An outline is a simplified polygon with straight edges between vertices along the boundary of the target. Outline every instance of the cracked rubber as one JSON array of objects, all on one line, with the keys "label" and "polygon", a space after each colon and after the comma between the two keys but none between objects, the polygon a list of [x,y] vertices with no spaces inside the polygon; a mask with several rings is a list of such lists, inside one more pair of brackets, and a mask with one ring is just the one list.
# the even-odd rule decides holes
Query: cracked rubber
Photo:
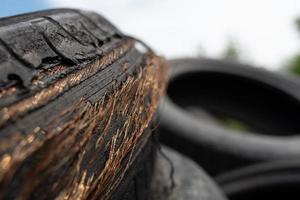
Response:
[{"label": "cracked rubber", "polygon": [[[153,158],[156,151],[152,134],[153,115],[165,86],[166,66],[163,59],[157,56],[147,47],[140,49],[136,48],[137,40],[123,34],[102,16],[92,12],[69,9],[54,9],[0,19],[0,199],[17,199],[22,200],[33,199],[147,199],[148,183],[151,178]],[[140,123],[136,121],[139,117]]]},{"label": "cracked rubber", "polygon": [[95,14],[73,10],[52,10],[48,11],[40,12],[2,19],[0,23],[0,63],[1,67],[0,80],[3,84],[9,81],[8,74],[17,74],[27,87],[36,74],[38,69],[50,67],[62,63],[72,65],[82,63],[82,61],[101,56],[105,51],[104,44],[108,43],[112,40],[116,40],[122,38],[121,33],[113,26],[103,18]]}]

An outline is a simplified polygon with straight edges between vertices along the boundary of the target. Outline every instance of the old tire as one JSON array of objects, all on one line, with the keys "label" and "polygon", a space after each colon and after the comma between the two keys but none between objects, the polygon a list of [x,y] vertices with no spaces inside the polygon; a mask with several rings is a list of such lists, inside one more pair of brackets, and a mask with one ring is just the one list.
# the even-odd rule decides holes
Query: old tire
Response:
[{"label": "old tire", "polygon": [[172,149],[165,147],[163,147],[161,151],[157,155],[156,161],[155,163],[153,179],[151,185],[151,200],[184,200],[186,199],[191,200],[225,200],[227,199],[223,193],[220,189],[206,172],[193,161],[181,154]]},{"label": "old tire", "polygon": [[0,19],[0,199],[140,199],[146,199],[148,184],[136,184],[147,182],[151,174],[154,152],[151,123],[166,81],[167,68],[164,60],[156,55],[146,47],[137,49],[137,44],[142,45],[134,39],[123,34],[105,19],[97,14],[83,11],[67,9],[56,9]]},{"label": "old tire", "polygon": [[[191,157],[207,170],[210,174],[214,175],[255,162],[300,157],[300,126],[298,118],[300,111],[300,90],[299,82],[292,77],[285,76],[237,63],[206,59],[179,59],[171,61],[172,75],[165,100],[160,107],[160,131],[162,135],[162,141],[166,144]],[[236,131],[214,122],[221,116],[237,119],[246,124],[249,129]],[[203,120],[193,113],[193,109],[201,109],[208,113],[212,118],[207,117]]]},{"label": "old tire", "polygon": [[239,169],[228,172],[224,174],[219,175],[216,179],[222,189],[227,196],[231,200],[247,200],[254,199],[258,200],[269,199],[275,200],[288,199],[293,199],[300,195],[300,160],[284,160],[286,161],[281,161],[259,164],[253,165]]}]

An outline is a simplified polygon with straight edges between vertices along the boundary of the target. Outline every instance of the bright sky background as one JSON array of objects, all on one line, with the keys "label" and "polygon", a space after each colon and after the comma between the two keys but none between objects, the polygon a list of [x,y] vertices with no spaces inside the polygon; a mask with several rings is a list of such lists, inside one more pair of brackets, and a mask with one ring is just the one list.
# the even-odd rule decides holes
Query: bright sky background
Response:
[{"label": "bright sky background", "polygon": [[0,0],[0,17],[4,17],[14,15],[23,13],[28,12],[39,10],[48,8],[50,5],[49,3],[44,0]]},{"label": "bright sky background", "polygon": [[109,19],[123,31],[142,39],[160,53],[170,58],[184,56],[195,56],[199,54],[218,58],[229,41],[234,41],[241,50],[243,60],[272,69],[277,69],[289,58],[297,52],[299,52],[300,35],[296,31],[294,24],[296,17],[300,16],[300,0],[183,0],[43,0],[5,0],[1,0],[0,13],[1,16],[38,9],[58,7],[72,7],[97,11],[105,16]]}]

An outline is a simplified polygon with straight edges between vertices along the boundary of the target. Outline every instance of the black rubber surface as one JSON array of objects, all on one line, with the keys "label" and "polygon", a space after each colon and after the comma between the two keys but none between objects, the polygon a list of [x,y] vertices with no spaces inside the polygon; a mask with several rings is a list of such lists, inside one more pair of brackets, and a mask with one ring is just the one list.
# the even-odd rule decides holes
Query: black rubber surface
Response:
[{"label": "black rubber surface", "polygon": [[172,149],[163,146],[161,150],[157,155],[157,159],[156,159],[153,178],[151,185],[151,199],[154,200],[225,200],[227,199],[224,194],[207,173],[199,166],[195,162],[183,155],[179,153]]},{"label": "black rubber surface", "polygon": [[25,86],[29,86],[32,79],[39,68],[49,68],[60,63],[73,65],[81,63],[86,60],[100,56],[105,52],[105,45],[115,39],[119,41],[122,36],[119,31],[103,18],[95,14],[75,10],[63,9],[58,10],[53,10],[22,15],[14,17],[1,19],[0,26],[0,62],[1,66],[0,81],[3,84],[8,83],[12,77],[8,75],[17,75],[23,82]]},{"label": "black rubber surface", "polygon": [[[232,62],[206,59],[187,59],[176,59],[170,62],[172,73],[165,101],[160,105],[160,131],[162,135],[162,142],[190,156],[212,175],[216,175],[222,172],[255,162],[260,162],[269,160],[286,159],[300,156],[300,126],[299,122],[300,104],[300,86],[298,81],[292,77],[285,76],[254,67]],[[240,122],[242,126],[239,130],[228,127],[222,123],[222,119],[228,119]]]},{"label": "black rubber surface", "polygon": [[256,200],[271,199],[277,200],[286,199],[297,199],[300,195],[300,164],[299,160],[287,160],[285,161],[273,162],[261,164],[253,165],[240,169],[235,170],[218,176],[216,179],[222,189],[229,199],[236,200],[240,199],[247,200],[258,199]]},{"label": "black rubber surface", "polygon": [[[144,147],[139,149],[137,153],[140,155],[137,158],[126,175],[126,177],[119,187],[117,191],[112,195],[111,200],[150,200],[150,193],[152,192],[150,186],[153,176],[155,160],[156,158],[158,145],[158,140],[155,136],[151,136],[151,138]],[[147,130],[151,132],[151,129]]]},{"label": "black rubber surface", "polygon": [[[117,131],[124,129],[123,124],[127,119],[120,119],[120,111],[115,111],[113,106],[112,114],[107,113],[93,134],[84,145],[80,143],[84,138],[84,131],[88,131],[89,125],[74,137],[74,148],[68,143],[59,150],[60,144],[69,138],[76,126],[66,135],[61,134],[53,138],[47,133],[56,130],[63,131],[62,125],[76,115],[77,104],[83,97],[87,106],[94,105],[94,109],[98,109],[101,102],[108,101],[110,96],[120,89],[128,78],[137,79],[143,70],[147,52],[141,52],[133,46],[126,49],[117,51],[133,39],[124,35],[104,18],[95,13],[69,9],[58,9],[27,14],[0,19],[0,164],[0,199],[62,199],[65,189],[72,186],[76,177],[71,171],[75,169],[84,177],[84,185],[88,185],[89,182],[99,175],[110,155],[109,148]],[[127,171],[122,180],[110,199],[132,199],[136,200],[147,199],[149,183],[151,178],[153,161],[155,154],[154,139],[151,135],[150,127],[144,131],[142,139],[132,149],[133,153],[126,156],[120,165]],[[95,73],[87,71],[71,79],[67,84],[77,82],[66,89],[58,90],[59,94],[50,98],[45,90],[101,59],[105,59],[106,65]],[[87,199],[105,199],[93,190]],[[85,117],[86,110],[79,113],[83,116],[73,123],[81,127],[80,120]],[[11,113],[21,113],[17,115],[7,115],[9,107],[18,106],[15,110],[11,109]],[[106,130],[107,135],[102,144],[97,144]],[[134,107],[136,101],[129,101],[128,108]],[[22,101],[30,98],[34,99],[23,106]],[[36,103],[42,98],[46,98],[44,102]],[[73,191],[85,193],[80,188]],[[149,98],[147,107],[153,103]],[[128,159],[130,164],[125,166]],[[54,86],[53,91],[58,91]],[[63,111],[72,108],[73,110]],[[76,82],[76,78],[81,80]]]}]

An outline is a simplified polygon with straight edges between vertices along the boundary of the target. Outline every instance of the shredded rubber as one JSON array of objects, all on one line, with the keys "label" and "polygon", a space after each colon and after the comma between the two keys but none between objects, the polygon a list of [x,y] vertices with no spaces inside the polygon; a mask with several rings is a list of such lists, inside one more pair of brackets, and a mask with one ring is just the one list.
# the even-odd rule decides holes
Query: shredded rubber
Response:
[{"label": "shredded rubber", "polygon": [[[135,76],[129,76],[122,86],[113,93],[107,95],[96,103],[92,103],[83,98],[69,108],[64,109],[56,120],[52,121],[47,128],[43,129],[36,127],[33,132],[21,140],[17,138],[7,145],[1,144],[1,151],[14,147],[12,152],[3,155],[0,159],[0,183],[3,187],[12,180],[22,163],[29,159],[39,158],[38,164],[29,169],[30,178],[23,182],[17,199],[29,199],[35,189],[49,177],[57,181],[51,187],[52,194],[60,194],[54,198],[60,200],[109,199],[124,177],[135,156],[135,150],[147,137],[143,133],[149,126],[165,88],[168,77],[168,67],[165,60],[151,53],[145,55],[144,62]],[[65,88],[77,83],[79,79],[92,72],[74,75],[62,83],[56,83],[64,86],[51,88],[51,96],[42,91],[34,97],[10,108],[1,109],[0,126],[13,117],[18,117],[30,109],[43,103],[59,93],[63,92]],[[73,112],[73,118],[61,124],[58,120]],[[63,177],[50,177],[58,170],[66,169]],[[94,68],[103,66],[103,62],[98,62],[93,65]],[[100,157],[100,152],[107,152],[105,157]],[[1,190],[0,198],[4,195],[5,191]],[[100,159],[101,166],[95,165]],[[98,170],[90,170],[96,166]],[[111,54],[111,59],[115,58]],[[46,92],[49,93],[50,87]],[[42,157],[45,153],[47,156]]]}]

